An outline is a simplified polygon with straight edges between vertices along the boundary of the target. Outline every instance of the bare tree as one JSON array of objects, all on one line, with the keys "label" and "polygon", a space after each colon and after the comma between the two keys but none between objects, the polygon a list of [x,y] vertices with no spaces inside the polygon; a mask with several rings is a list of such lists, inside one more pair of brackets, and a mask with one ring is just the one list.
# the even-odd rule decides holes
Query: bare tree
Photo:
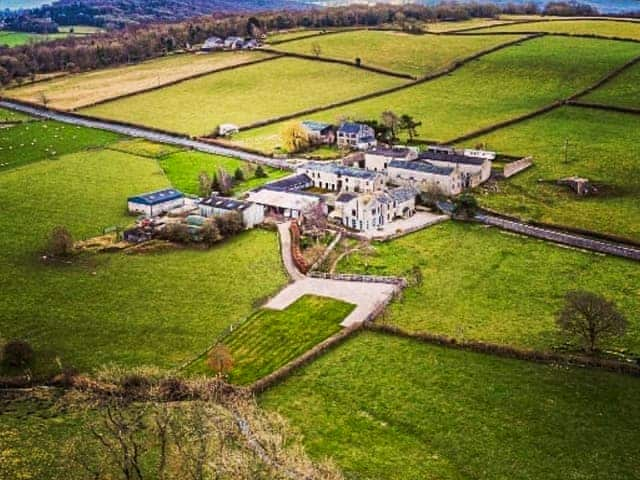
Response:
[{"label": "bare tree", "polygon": [[210,197],[212,193],[213,182],[212,179],[207,172],[201,171],[198,175],[199,195],[202,197]]},{"label": "bare tree", "polygon": [[557,324],[562,331],[579,339],[582,343],[587,353],[592,353],[598,349],[601,344],[607,340],[624,334],[628,323],[623,314],[619,312],[614,303],[595,293],[584,291],[573,291],[566,294],[566,305],[557,317]]},{"label": "bare tree", "polygon": [[381,120],[384,126],[385,126],[390,130],[392,135],[392,139],[397,139],[397,133],[400,123],[400,119],[397,114],[392,111],[384,111],[381,116]]},{"label": "bare tree", "polygon": [[225,375],[230,372],[233,367],[233,359],[230,351],[226,345],[218,344],[211,350],[207,356],[207,364],[211,370],[215,372],[218,375]]},{"label": "bare tree", "polygon": [[322,53],[322,49],[319,43],[315,42],[311,44],[311,50],[312,54],[316,57],[319,57]]}]

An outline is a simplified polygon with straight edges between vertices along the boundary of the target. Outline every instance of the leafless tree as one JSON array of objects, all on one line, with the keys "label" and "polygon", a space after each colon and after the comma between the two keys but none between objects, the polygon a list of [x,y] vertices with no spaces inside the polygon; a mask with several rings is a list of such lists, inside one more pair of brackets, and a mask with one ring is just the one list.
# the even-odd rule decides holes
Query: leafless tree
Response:
[{"label": "leafless tree", "polygon": [[316,57],[320,57],[320,56],[322,53],[322,49],[319,43],[315,42],[311,45],[311,50],[312,54]]}]

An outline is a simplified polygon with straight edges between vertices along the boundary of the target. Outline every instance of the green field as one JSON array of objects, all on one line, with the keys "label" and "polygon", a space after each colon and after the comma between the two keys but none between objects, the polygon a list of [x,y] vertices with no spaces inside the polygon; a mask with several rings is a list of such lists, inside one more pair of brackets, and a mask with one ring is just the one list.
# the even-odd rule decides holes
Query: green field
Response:
[{"label": "green field", "polygon": [[29,116],[28,115],[17,112],[3,108],[0,108],[0,123],[16,123],[25,121],[33,119]]},{"label": "green field", "polygon": [[[391,94],[302,117],[322,121],[337,122],[341,118],[350,117],[356,119],[379,119],[383,111],[392,110],[399,114],[408,113],[424,123],[418,128],[419,138],[444,141],[528,112],[570,95],[594,83],[609,71],[624,63],[640,53],[640,44],[577,38],[546,37],[529,41],[493,53],[469,64],[444,77]],[[233,139],[240,144],[270,152],[280,144],[280,136],[284,123],[277,123],[265,127],[242,132]]]},{"label": "green field", "polygon": [[[221,342],[229,348],[235,365],[229,375],[230,382],[240,384],[248,384],[271,373],[316,345],[341,329],[340,324],[354,309],[354,305],[328,298],[311,296],[304,296],[282,311],[263,309],[258,311],[243,323],[228,337]],[[189,373],[206,374],[210,372],[203,358],[188,368]]]},{"label": "green field", "polygon": [[308,366],[262,396],[261,405],[282,412],[303,434],[308,452],[315,458],[333,457],[349,479],[498,479],[565,480],[569,478],[587,480],[629,480],[639,478],[640,446],[636,438],[640,423],[640,407],[637,401],[639,379],[595,370],[566,369],[441,348],[372,333],[362,333]]},{"label": "green field", "polygon": [[585,101],[617,106],[640,109],[640,64],[636,64],[598,89],[579,99]]},{"label": "green field", "polygon": [[67,75],[46,81],[8,90],[6,96],[36,103],[42,103],[45,98],[48,106],[64,109],[75,109],[120,96],[155,87],[196,75],[244,63],[269,57],[270,55],[260,52],[222,52],[206,55],[184,54],[175,54],[135,64],[95,70],[71,75]]},{"label": "green field", "polygon": [[600,21],[602,20],[560,20],[525,23],[502,26],[498,26],[480,30],[482,33],[527,32],[565,33],[577,35],[596,35],[610,37],[627,38],[640,40],[640,22]]},{"label": "green field", "polygon": [[100,105],[81,111],[88,114],[197,135],[210,134],[220,123],[234,123],[240,125],[350,98],[400,84],[402,80],[388,76],[371,73],[346,66],[298,59],[284,58],[256,65],[210,75],[159,90]]},{"label": "green field", "polygon": [[321,56],[355,62],[356,57],[361,58],[363,65],[373,66],[401,73],[410,74],[416,77],[421,77],[446,67],[479,51],[487,49],[514,39],[512,35],[498,36],[455,36],[413,35],[390,31],[354,31],[311,38],[290,42],[274,48],[282,51],[313,55],[313,47],[317,45],[321,48]]},{"label": "green field", "polygon": [[510,20],[489,18],[472,18],[467,20],[451,21],[439,21],[431,23],[427,23],[423,25],[423,30],[430,32],[446,32],[463,29],[506,24],[510,23]]},{"label": "green field", "polygon": [[[640,240],[640,179],[637,174],[640,163],[640,148],[636,139],[640,128],[640,116],[573,107],[566,107],[514,126],[469,141],[468,145],[483,143],[491,149],[506,153],[534,156],[535,167],[499,184],[500,192],[480,197],[482,203],[492,208],[527,219],[573,226]],[[590,197],[578,198],[568,190],[540,180],[555,180],[572,175],[583,176],[601,186],[600,193]],[[565,144],[568,140],[567,161],[565,161]]]},{"label": "green field", "polygon": [[340,272],[404,276],[412,280],[414,268],[419,268],[423,276],[423,283],[404,290],[403,299],[392,304],[384,321],[412,331],[426,331],[464,339],[471,339],[545,350],[564,343],[555,326],[555,315],[563,307],[565,293],[575,289],[586,289],[612,298],[628,318],[630,324],[627,335],[612,345],[640,354],[640,323],[636,315],[640,308],[640,298],[637,287],[640,283],[640,271],[635,262],[565,249],[542,241],[523,238],[475,225],[448,222],[388,243],[375,245],[373,253],[353,254],[345,258],[337,267]]},{"label": "green field", "polygon": [[0,31],[0,46],[5,46],[12,47],[28,44],[33,42],[37,43],[67,37],[68,33],[40,34],[22,32]]},{"label": "green field", "polygon": [[237,168],[241,168],[246,180],[240,183],[235,187],[235,191],[240,192],[255,188],[263,184],[291,174],[291,172],[284,170],[279,170],[268,167],[263,167],[264,172],[268,174],[266,178],[255,178],[255,171],[256,167],[238,159],[203,153],[195,151],[182,151],[162,158],[159,163],[172,185],[184,192],[195,195],[199,194],[198,176],[200,172],[206,172],[211,176],[221,168],[225,170],[229,175],[233,176]]},{"label": "green field", "polygon": [[280,31],[270,32],[268,35],[267,42],[272,44],[277,43],[284,41],[289,41],[304,38],[310,36],[316,35],[322,32],[321,30],[307,29],[301,29],[303,30]]},{"label": "green field", "polygon": [[51,121],[25,123],[4,129],[0,129],[0,172],[28,164],[35,161],[44,160],[50,160],[57,161],[62,155],[90,148],[97,148],[116,141],[121,138],[118,134],[68,125]]},{"label": "green field", "polygon": [[[201,351],[228,325],[249,314],[262,299],[278,290],[285,283],[275,234],[264,231],[248,232],[206,251],[186,249],[172,252],[140,255],[109,254],[83,255],[68,264],[50,264],[39,259],[47,236],[54,225],[66,225],[78,240],[100,234],[103,227],[130,224],[133,219],[125,215],[126,199],[130,195],[167,186],[168,181],[155,159],[104,149],[79,150],[59,157],[54,161],[35,162],[37,155],[28,158],[35,163],[0,173],[0,202],[2,206],[0,248],[0,330],[4,339],[19,337],[31,342],[37,353],[35,373],[55,371],[55,359],[88,372],[110,361],[124,366],[155,365],[168,368],[176,366]],[[81,134],[74,129],[70,133],[100,138],[101,132],[88,130]],[[58,134],[72,144],[62,129]]]}]

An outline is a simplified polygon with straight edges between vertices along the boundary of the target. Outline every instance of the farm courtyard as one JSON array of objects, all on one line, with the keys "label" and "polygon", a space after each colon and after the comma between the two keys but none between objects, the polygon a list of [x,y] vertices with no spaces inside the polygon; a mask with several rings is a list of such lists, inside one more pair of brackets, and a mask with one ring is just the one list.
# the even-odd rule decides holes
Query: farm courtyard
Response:
[{"label": "farm courtyard", "polygon": [[[98,382],[117,372],[121,388],[143,388],[147,379],[165,376],[180,386],[223,381],[294,433],[271,441],[299,442],[313,462],[330,461],[345,479],[640,479],[640,413],[636,396],[640,386],[640,251],[639,113],[640,22],[623,19],[512,18],[508,16],[413,25],[421,31],[408,33],[397,27],[271,31],[259,48],[175,53],[138,63],[81,72],[64,72],[4,89],[0,113],[0,348],[18,339],[33,350],[19,367],[0,358],[0,387],[28,386],[33,396],[0,391],[0,478],[67,478],[67,447],[100,408],[79,409],[62,403],[67,375]],[[488,167],[486,179],[447,194],[389,178],[402,153],[412,165],[449,155]],[[562,327],[562,315],[575,291],[596,294],[624,325],[590,350],[584,336]],[[627,249],[626,257],[484,225],[479,213]],[[158,214],[132,209],[131,203],[178,191],[181,203]],[[346,326],[345,320],[366,304],[348,300],[340,289],[367,292],[366,322]],[[73,254],[57,255],[50,251],[60,227],[72,237]],[[465,163],[450,169],[434,163],[411,172],[455,175]],[[301,293],[283,308],[270,308],[275,297],[298,287]],[[358,142],[340,143],[344,126],[360,128]],[[506,171],[521,159],[531,159],[524,170],[509,177]],[[29,41],[19,34],[1,32],[9,45]],[[154,237],[130,241],[128,232],[145,233],[151,223]],[[566,181],[587,182],[588,193],[577,193]],[[418,215],[439,220],[408,228]],[[383,204],[395,222],[380,226]],[[176,389],[170,403],[192,398]],[[203,204],[226,211],[205,215]],[[315,142],[300,129],[314,129]],[[409,203],[392,214],[391,204]],[[384,290],[384,302],[370,300]],[[147,458],[156,461],[157,444]]]}]

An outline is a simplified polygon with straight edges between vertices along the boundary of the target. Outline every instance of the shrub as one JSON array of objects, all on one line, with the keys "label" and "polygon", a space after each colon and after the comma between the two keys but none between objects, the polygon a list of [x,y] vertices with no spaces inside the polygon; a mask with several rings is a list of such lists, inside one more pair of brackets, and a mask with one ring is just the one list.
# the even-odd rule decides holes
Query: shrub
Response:
[{"label": "shrub", "polygon": [[55,226],[49,235],[48,244],[48,252],[54,256],[68,256],[72,253],[74,244],[72,235],[65,226]]},{"label": "shrub", "polygon": [[255,178],[265,178],[268,176],[263,167],[261,166],[263,165],[258,165],[255,171],[255,175],[254,173]]},{"label": "shrub", "polygon": [[183,381],[174,377],[170,377],[160,381],[158,389],[159,395],[164,399],[170,401],[177,401],[184,400],[190,397],[190,391],[188,385]]},{"label": "shrub", "polygon": [[207,356],[207,365],[212,371],[218,375],[225,375],[230,372],[233,367],[233,359],[230,350],[224,344],[218,344],[211,350]]},{"label": "shrub", "polygon": [[171,224],[167,224],[160,234],[161,238],[172,242],[181,243],[189,243],[191,240],[191,236],[187,225],[180,223],[173,223]]},{"label": "shrub", "polygon": [[34,351],[28,342],[21,340],[11,340],[4,345],[2,351],[2,362],[7,366],[17,368],[23,368],[29,366],[33,360],[34,356]]},{"label": "shrub", "polygon": [[219,232],[222,237],[229,237],[239,233],[244,230],[244,226],[240,214],[236,213],[231,213],[221,216],[215,217],[216,224]]},{"label": "shrub", "polygon": [[244,173],[240,167],[236,168],[236,169],[234,173],[234,180],[237,182],[241,182],[245,180],[245,176]]},{"label": "shrub", "polygon": [[210,246],[214,244],[222,239],[220,232],[217,225],[214,221],[208,221],[203,224],[200,234],[201,241],[205,244]]},{"label": "shrub", "polygon": [[471,218],[475,216],[478,206],[477,201],[473,195],[469,194],[463,194],[454,200],[454,213],[458,216],[467,218]]}]

